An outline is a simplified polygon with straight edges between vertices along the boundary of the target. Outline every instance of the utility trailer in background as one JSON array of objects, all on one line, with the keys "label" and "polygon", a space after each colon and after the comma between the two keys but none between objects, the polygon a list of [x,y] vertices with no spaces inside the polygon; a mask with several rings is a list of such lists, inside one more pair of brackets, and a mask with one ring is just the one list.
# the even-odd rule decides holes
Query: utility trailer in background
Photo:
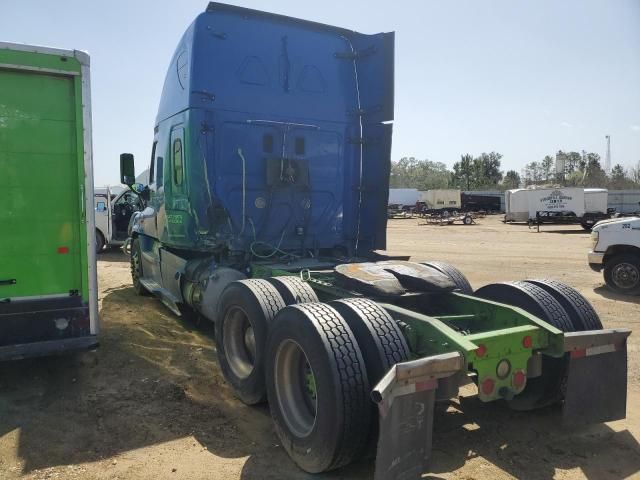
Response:
[{"label": "utility trailer in background", "polygon": [[570,224],[579,224],[586,230],[590,230],[598,221],[609,218],[611,213],[607,207],[607,189],[562,188],[537,188],[509,190],[505,192],[505,222],[526,222],[539,225],[543,223]]},{"label": "utility trailer in background", "polygon": [[[595,312],[578,292],[561,283],[542,280],[487,285],[474,293],[462,272],[441,262],[416,263],[385,253],[393,91],[394,33],[366,35],[344,29],[212,2],[186,31],[169,66],[154,132],[149,186],[136,188],[147,207],[132,217],[130,246],[133,287],[140,294],[154,294],[177,315],[200,316],[215,323],[216,348],[222,373],[240,399],[251,406],[267,400],[281,445],[299,467],[312,474],[339,468],[367,455],[377,442],[375,479],[418,479],[429,467],[435,401],[457,395],[459,384],[469,376],[477,384],[480,401],[506,400],[507,405],[524,411],[563,401],[567,421],[600,422],[624,417],[626,406],[626,330],[604,330]],[[121,154],[121,181],[131,187],[135,181],[133,155]],[[157,175],[159,163],[163,169],[162,182]]]},{"label": "utility trailer in background", "polygon": [[414,208],[420,199],[421,192],[414,188],[390,188],[389,190],[388,205],[399,206],[402,208]]},{"label": "utility trailer in background", "polygon": [[431,189],[433,190],[421,191],[420,190],[418,202],[423,205],[422,211],[425,213],[440,212],[444,211],[457,212],[462,208],[461,201],[461,193],[459,189]]},{"label": "utility trailer in background", "polygon": [[501,198],[504,198],[504,193],[490,195],[485,193],[469,192],[461,192],[461,209],[465,212],[475,212],[498,213],[502,211]]},{"label": "utility trailer in background", "polygon": [[0,335],[0,360],[14,359],[52,354],[97,346],[98,321],[93,198],[89,56],[83,52],[0,42],[0,183]]}]

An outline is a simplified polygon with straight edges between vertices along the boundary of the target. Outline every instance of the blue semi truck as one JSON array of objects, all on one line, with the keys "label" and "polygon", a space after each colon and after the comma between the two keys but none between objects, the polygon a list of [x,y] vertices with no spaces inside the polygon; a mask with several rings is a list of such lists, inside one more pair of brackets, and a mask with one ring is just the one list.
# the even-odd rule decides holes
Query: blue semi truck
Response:
[{"label": "blue semi truck", "polygon": [[562,402],[566,421],[598,422],[624,417],[626,406],[627,330],[605,330],[588,302],[569,286],[548,279],[486,285],[474,292],[461,271],[441,262],[416,263],[385,253],[394,81],[394,33],[370,35],[302,20],[212,2],[185,32],[169,65],[154,131],[148,186],[136,184],[133,155],[120,155],[121,180],[139,194],[146,207],[133,215],[128,232],[133,285],[138,294],[153,294],[178,315],[200,316],[214,322],[218,359],[226,380],[242,401],[251,405],[268,400],[277,435],[293,462],[311,474],[338,468],[374,452],[376,479],[419,478],[427,468],[431,450],[434,401],[457,395],[459,384],[469,377],[478,387],[480,401],[506,400],[508,406],[522,411]]}]

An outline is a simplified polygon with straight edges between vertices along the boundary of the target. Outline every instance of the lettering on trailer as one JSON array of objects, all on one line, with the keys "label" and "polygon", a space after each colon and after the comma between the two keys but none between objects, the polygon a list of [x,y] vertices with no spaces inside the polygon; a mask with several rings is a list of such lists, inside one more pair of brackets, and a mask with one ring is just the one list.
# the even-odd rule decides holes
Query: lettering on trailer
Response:
[{"label": "lettering on trailer", "polygon": [[544,210],[559,210],[567,208],[567,202],[572,200],[572,196],[564,194],[561,190],[555,190],[547,196],[540,199],[540,201],[544,206]]}]

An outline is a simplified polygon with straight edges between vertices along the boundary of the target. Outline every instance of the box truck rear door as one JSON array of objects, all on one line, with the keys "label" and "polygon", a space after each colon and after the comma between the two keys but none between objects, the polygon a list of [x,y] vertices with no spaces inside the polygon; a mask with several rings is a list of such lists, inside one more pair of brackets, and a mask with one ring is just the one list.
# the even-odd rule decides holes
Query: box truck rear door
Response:
[{"label": "box truck rear door", "polygon": [[73,76],[53,75],[0,68],[0,179],[0,298],[29,297],[82,291],[82,276],[81,259],[87,247],[81,243],[83,184],[84,180],[77,149],[76,127],[77,107]]}]

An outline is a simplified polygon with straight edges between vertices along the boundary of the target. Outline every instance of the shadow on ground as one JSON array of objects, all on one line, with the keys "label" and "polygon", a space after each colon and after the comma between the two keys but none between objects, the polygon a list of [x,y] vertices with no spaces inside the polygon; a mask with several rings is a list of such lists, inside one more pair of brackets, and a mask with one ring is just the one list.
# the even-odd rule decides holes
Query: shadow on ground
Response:
[{"label": "shadow on ground", "polygon": [[[539,233],[550,233],[554,234],[573,235],[577,235],[577,234],[589,236],[590,232],[581,228],[579,229],[546,229],[542,225]],[[532,232],[538,233],[536,227],[530,227]]]},{"label": "shadow on ground", "polygon": [[604,285],[594,288],[593,292],[605,298],[612,300],[619,301],[636,304],[640,304],[640,296],[628,295],[619,294],[614,292]]},{"label": "shadow on ground", "polygon": [[516,478],[539,479],[556,478],[556,469],[568,470],[578,468],[587,479],[626,479],[640,471],[640,445],[628,430],[617,432],[604,424],[593,425],[580,428],[566,428],[562,426],[560,406],[533,412],[514,412],[501,402],[484,404],[475,397],[461,397],[460,402],[452,402],[447,412],[442,411],[447,407],[439,406],[435,419],[433,456],[430,473],[435,476],[458,469],[471,459],[479,457]]},{"label": "shadow on ground", "polygon": [[[129,287],[107,290],[102,305],[103,330],[98,351],[66,357],[28,360],[0,365],[0,437],[19,428],[17,454],[24,463],[23,474],[49,467],[99,461],[141,448],[191,436],[212,454],[227,458],[247,458],[242,469],[242,479],[372,478],[372,459],[319,477],[306,475],[296,468],[288,458],[273,431],[267,406],[247,407],[235,399],[217,367],[211,327],[197,326],[171,315],[155,298],[138,298]],[[587,478],[621,479],[640,471],[640,447],[628,431],[616,432],[604,424],[580,430],[563,430],[559,425],[559,412],[555,408],[528,414],[516,413],[499,404],[482,404],[475,398],[462,398],[446,411],[440,406],[436,412],[433,459],[431,477],[460,468],[470,459],[479,456],[517,478],[551,478],[557,469],[581,468]]]},{"label": "shadow on ground", "polygon": [[115,263],[130,263],[130,257],[126,254],[118,247],[107,247],[101,252],[97,254],[97,260],[106,262]]}]

